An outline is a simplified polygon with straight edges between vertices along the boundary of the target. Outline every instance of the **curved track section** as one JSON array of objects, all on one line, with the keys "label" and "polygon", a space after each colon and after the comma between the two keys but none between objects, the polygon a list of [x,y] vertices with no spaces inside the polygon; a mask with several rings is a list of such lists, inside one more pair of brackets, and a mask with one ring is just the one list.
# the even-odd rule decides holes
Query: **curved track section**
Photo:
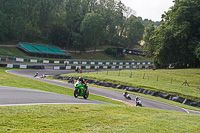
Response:
[{"label": "curved track section", "polygon": [[[49,84],[54,84],[60,86],[69,88],[74,89],[74,88],[73,84],[69,84],[65,82],[54,80],[44,79],[38,78],[34,78],[33,75],[37,72],[39,72],[39,75],[45,74],[50,75],[56,75],[63,74],[72,73],[75,71],[65,70],[50,70],[46,69],[48,70],[10,70],[8,71],[9,73],[21,76],[30,78],[44,82],[51,83]],[[188,110],[175,106],[164,103],[149,99],[141,97],[140,98],[144,107],[151,108],[161,109],[175,111],[184,112],[189,113],[200,114],[200,112],[196,111]],[[134,100],[129,100],[124,98],[121,92],[120,92],[109,90],[93,87],[89,87],[89,89],[90,93],[101,96],[109,98],[115,100],[125,102],[132,104],[136,104]],[[136,96],[135,95],[131,95],[131,99],[135,99]],[[73,99],[75,99],[74,97]]]},{"label": "curved track section", "polygon": [[90,100],[81,99],[77,98],[79,99],[70,96],[59,94],[42,91],[29,89],[18,88],[14,87],[10,87],[0,86],[0,106],[4,106],[23,105],[31,105],[50,104],[96,104],[101,103],[102,105],[102,102]]}]

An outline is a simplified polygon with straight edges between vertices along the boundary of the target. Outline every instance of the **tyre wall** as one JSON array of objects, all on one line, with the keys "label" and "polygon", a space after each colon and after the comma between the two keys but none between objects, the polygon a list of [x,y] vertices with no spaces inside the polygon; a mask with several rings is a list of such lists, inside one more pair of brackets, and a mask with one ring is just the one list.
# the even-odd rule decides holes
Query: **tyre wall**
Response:
[{"label": "tyre wall", "polygon": [[[126,89],[128,91],[140,93],[153,96],[159,97],[161,98],[170,100],[184,104],[189,105],[191,106],[200,108],[200,102],[197,102],[192,100],[177,96],[164,93],[160,92],[158,92],[150,90],[140,88],[129,86],[120,85],[111,83],[109,83],[102,81],[93,80],[85,79],[87,83],[97,85],[99,86],[110,87],[112,88],[125,90]],[[68,80],[70,77],[54,76],[54,79]],[[78,78],[73,78],[76,79]]]}]

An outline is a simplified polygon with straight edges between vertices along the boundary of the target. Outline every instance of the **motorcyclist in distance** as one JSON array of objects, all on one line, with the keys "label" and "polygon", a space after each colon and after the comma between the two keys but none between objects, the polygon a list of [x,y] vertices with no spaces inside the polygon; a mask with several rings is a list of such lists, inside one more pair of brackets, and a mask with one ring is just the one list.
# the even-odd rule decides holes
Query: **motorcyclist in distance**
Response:
[{"label": "motorcyclist in distance", "polygon": [[124,97],[130,100],[131,100],[131,98],[128,92],[127,93],[127,89],[123,94]]},{"label": "motorcyclist in distance", "polygon": [[135,100],[136,102],[140,100],[139,97],[136,96]]},{"label": "motorcyclist in distance", "polygon": [[34,75],[34,77],[38,76],[38,72],[37,71]]},{"label": "motorcyclist in distance", "polygon": [[129,95],[128,94],[127,89],[124,93],[125,96]]},{"label": "motorcyclist in distance", "polygon": [[136,102],[136,106],[141,106],[142,108],[142,104],[140,98],[136,96],[135,101]]}]

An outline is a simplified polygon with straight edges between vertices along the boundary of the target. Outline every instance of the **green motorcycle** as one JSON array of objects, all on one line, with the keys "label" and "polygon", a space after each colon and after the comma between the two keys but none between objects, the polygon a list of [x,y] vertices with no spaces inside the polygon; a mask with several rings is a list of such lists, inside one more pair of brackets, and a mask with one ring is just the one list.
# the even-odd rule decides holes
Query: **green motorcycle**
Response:
[{"label": "green motorcycle", "polygon": [[74,97],[77,98],[79,96],[83,96],[85,100],[86,99],[87,99],[89,95],[89,92],[87,88],[86,90],[86,86],[82,84],[78,81],[74,84],[75,88],[74,93]]}]

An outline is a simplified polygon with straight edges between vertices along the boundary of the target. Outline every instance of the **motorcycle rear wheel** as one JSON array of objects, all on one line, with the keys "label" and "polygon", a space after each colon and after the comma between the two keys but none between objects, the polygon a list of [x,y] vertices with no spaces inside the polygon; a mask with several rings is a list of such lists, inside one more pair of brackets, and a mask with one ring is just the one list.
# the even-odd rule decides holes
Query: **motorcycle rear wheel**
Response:
[{"label": "motorcycle rear wheel", "polygon": [[87,99],[89,95],[89,91],[88,91],[84,94],[83,98],[84,96],[84,99]]},{"label": "motorcycle rear wheel", "polygon": [[129,96],[128,95],[127,99],[131,100],[131,97]]}]

